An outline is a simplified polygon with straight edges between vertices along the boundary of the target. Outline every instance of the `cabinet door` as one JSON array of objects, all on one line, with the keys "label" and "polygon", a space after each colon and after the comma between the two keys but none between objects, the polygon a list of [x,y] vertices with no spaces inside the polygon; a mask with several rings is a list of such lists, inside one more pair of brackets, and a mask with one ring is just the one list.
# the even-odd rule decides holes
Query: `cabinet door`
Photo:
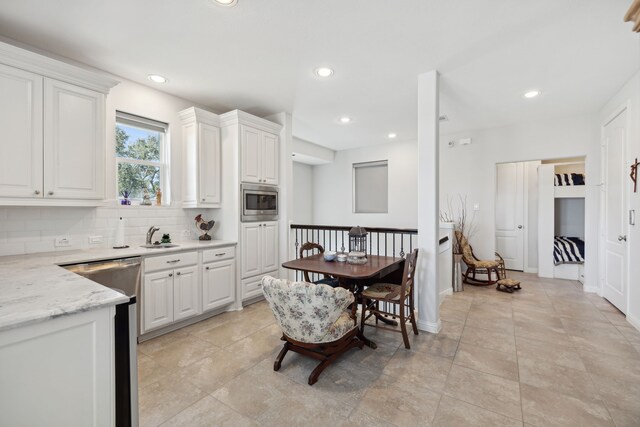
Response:
[{"label": "cabinet door", "polygon": [[203,266],[203,312],[204,312],[229,304],[235,300],[235,262],[232,260],[213,263],[209,263]]},{"label": "cabinet door", "polygon": [[42,186],[43,182],[42,167],[43,127],[42,123],[43,93],[43,77],[0,64],[0,127],[2,134],[0,141],[0,197],[42,197]]},{"label": "cabinet door", "polygon": [[45,79],[44,110],[44,198],[89,199],[104,199],[105,140],[104,116],[104,94],[50,79]]},{"label": "cabinet door", "polygon": [[268,222],[262,224],[261,249],[261,273],[265,273],[279,268],[278,224],[277,222]]},{"label": "cabinet door", "polygon": [[243,125],[241,127],[241,177],[243,182],[262,183],[261,170],[261,132],[253,128]]},{"label": "cabinet door", "polygon": [[146,274],[144,278],[142,304],[143,302],[144,316],[143,333],[166,325],[173,321],[173,271],[162,271],[156,273]]},{"label": "cabinet door", "polygon": [[262,223],[242,223],[242,246],[241,250],[242,254],[241,258],[242,266],[241,270],[243,278],[253,276],[261,273],[261,241]]},{"label": "cabinet door", "polygon": [[173,305],[174,303],[174,321],[176,321],[197,315],[201,313],[200,302],[200,297],[201,293],[199,287],[198,274],[198,270],[196,266],[192,266],[174,270]]},{"label": "cabinet door", "polygon": [[248,299],[252,299],[263,295],[262,290],[262,285],[261,283],[263,276],[258,276],[256,277],[252,277],[248,279],[242,281],[242,300],[245,301]]},{"label": "cabinet door", "polygon": [[221,201],[221,159],[220,130],[216,127],[202,122],[199,126],[199,136],[198,140],[199,148],[199,199],[200,204],[213,205],[220,205]]},{"label": "cabinet door", "polygon": [[262,157],[261,161],[262,167],[262,183],[277,185],[278,183],[278,175],[279,171],[278,166],[278,136],[269,133],[262,132]]}]

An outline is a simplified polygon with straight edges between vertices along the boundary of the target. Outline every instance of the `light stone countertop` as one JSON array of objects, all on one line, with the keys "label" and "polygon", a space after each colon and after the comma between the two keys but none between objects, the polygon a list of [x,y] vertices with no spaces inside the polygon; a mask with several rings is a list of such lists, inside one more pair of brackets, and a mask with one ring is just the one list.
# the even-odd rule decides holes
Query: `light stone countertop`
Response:
[{"label": "light stone countertop", "polygon": [[236,242],[217,240],[204,242],[196,241],[179,242],[177,247],[161,249],[150,249],[139,247],[132,247],[124,249],[100,248],[93,249],[0,257],[0,331],[43,321],[61,316],[119,304],[128,300],[126,296],[58,266],[60,265],[141,256],[151,256],[169,253],[236,245]]}]

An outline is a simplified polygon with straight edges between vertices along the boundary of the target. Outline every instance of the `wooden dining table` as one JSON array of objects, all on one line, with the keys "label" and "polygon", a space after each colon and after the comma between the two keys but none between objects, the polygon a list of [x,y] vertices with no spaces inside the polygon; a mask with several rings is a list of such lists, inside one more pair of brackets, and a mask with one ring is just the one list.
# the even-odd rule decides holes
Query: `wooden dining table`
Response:
[{"label": "wooden dining table", "polygon": [[[383,281],[393,283],[400,283],[402,277],[404,258],[372,255],[367,255],[367,262],[363,264],[350,264],[346,262],[325,261],[323,254],[318,254],[285,262],[282,267],[293,270],[328,275],[337,278],[342,286],[357,294],[365,287],[376,282]],[[377,319],[387,324],[398,325],[394,321],[381,316]],[[364,336],[366,345],[372,348],[377,348],[376,344]]]}]

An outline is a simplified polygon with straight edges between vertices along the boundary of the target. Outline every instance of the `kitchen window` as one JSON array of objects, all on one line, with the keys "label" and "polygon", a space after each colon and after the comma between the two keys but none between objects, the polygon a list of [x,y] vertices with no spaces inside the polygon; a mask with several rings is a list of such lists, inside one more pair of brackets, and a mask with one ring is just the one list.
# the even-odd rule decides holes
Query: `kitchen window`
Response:
[{"label": "kitchen window", "polygon": [[388,160],[378,161],[353,164],[353,213],[388,213]]},{"label": "kitchen window", "polygon": [[168,205],[169,197],[169,191],[168,143],[167,138],[168,124],[150,119],[122,112],[116,110],[115,149],[115,154],[117,166],[117,196],[120,200],[127,199],[134,202],[142,202],[146,189],[150,199],[155,206],[156,193],[161,190],[163,203]]}]

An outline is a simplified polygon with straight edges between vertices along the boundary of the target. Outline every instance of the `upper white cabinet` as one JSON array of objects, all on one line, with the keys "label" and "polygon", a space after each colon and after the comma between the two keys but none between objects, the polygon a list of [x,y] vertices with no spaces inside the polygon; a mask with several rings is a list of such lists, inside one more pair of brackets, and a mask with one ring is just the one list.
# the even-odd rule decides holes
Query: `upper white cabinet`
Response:
[{"label": "upper white cabinet", "polygon": [[260,130],[247,125],[241,125],[241,173],[243,182],[278,185],[278,136],[271,133]]},{"label": "upper white cabinet", "polygon": [[239,159],[239,177],[241,182],[271,185],[279,185],[279,136],[282,126],[239,110],[235,110],[219,116],[222,133],[223,145],[229,148],[234,157]]},{"label": "upper white cabinet", "polygon": [[104,199],[105,139],[104,111],[105,105],[104,94],[52,79],[45,79],[44,138],[44,181],[43,194],[45,198],[70,199]]},{"label": "upper white cabinet", "polygon": [[0,128],[2,132],[0,139],[0,205],[37,205],[92,206],[100,204],[105,194],[105,97],[111,87],[119,82],[108,77],[89,71],[0,42]]},{"label": "upper white cabinet", "polygon": [[2,132],[0,139],[0,195],[4,197],[12,197],[25,198],[42,195],[43,177],[43,77],[35,74],[0,64],[0,122],[0,128]]},{"label": "upper white cabinet", "polygon": [[221,142],[218,115],[193,107],[179,113],[183,127],[182,131],[184,152],[183,201],[183,207],[220,208],[222,199],[221,192]]}]

